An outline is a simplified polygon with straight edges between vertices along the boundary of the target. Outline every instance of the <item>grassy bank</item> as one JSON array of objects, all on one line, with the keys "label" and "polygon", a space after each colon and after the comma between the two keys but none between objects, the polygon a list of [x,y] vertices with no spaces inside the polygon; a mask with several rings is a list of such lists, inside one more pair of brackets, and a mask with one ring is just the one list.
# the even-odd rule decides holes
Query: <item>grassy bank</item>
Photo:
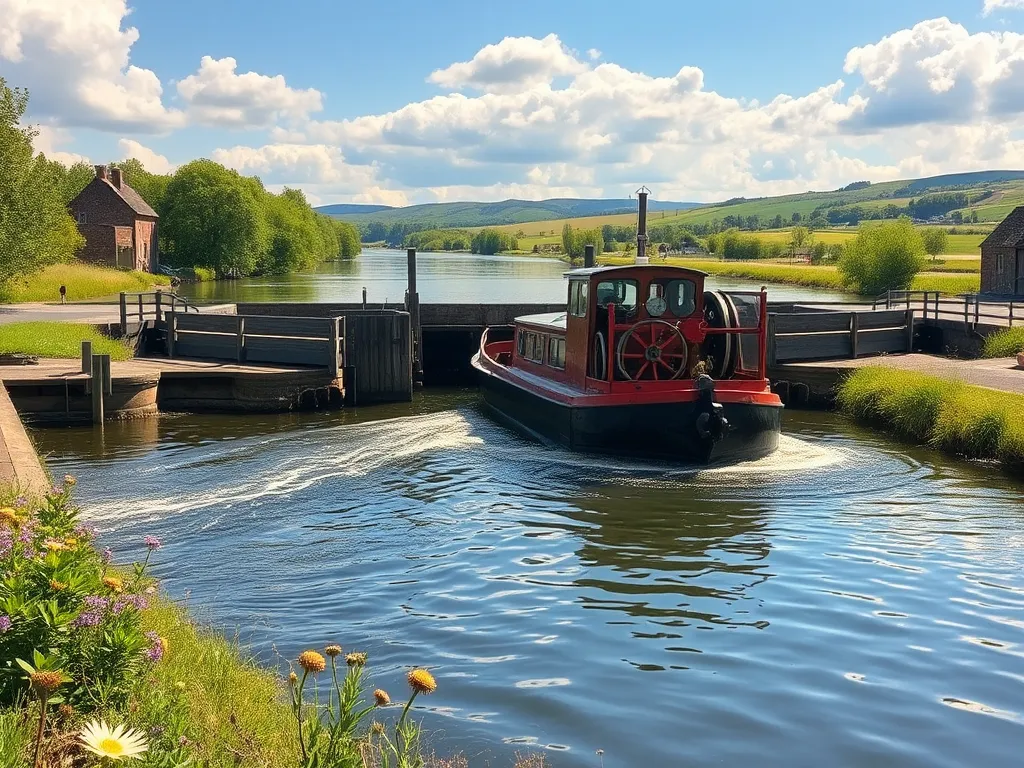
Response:
[{"label": "grassy bank", "polygon": [[965,384],[957,381],[883,367],[868,367],[856,371],[839,386],[838,402],[842,411],[862,421],[895,433],[899,436],[965,458],[998,461],[1009,467],[1024,467],[1024,396]]},{"label": "grassy bank", "polygon": [[131,347],[123,341],[112,339],[102,334],[90,325],[59,322],[38,321],[0,325],[0,354],[23,354],[41,357],[74,359],[81,357],[81,341],[92,341],[94,354],[109,354],[112,360],[126,360],[134,356]]},{"label": "grassy bank", "polygon": [[981,357],[990,358],[1012,357],[1024,351],[1024,328],[1015,327],[1005,329],[992,334],[986,338]]},{"label": "grassy bank", "polygon": [[[688,259],[677,257],[669,257],[663,261],[659,259],[655,262],[702,270],[712,275],[742,279],[765,283],[779,283],[822,288],[833,291],[846,292],[850,291],[836,267],[828,265],[782,264],[746,261],[721,261],[706,259]],[[965,276],[953,274],[926,273],[916,275],[912,288],[916,290],[940,291],[947,293],[978,291],[981,279],[976,275]],[[632,256],[601,255],[598,260],[603,264],[625,265],[634,263]]]},{"label": "grassy bank", "polygon": [[121,292],[134,292],[149,291],[155,286],[170,285],[170,277],[134,271],[128,271],[74,262],[49,266],[0,288],[0,301],[12,303],[35,302],[60,302],[59,287],[64,284],[67,289],[67,301],[75,301],[112,296]]}]

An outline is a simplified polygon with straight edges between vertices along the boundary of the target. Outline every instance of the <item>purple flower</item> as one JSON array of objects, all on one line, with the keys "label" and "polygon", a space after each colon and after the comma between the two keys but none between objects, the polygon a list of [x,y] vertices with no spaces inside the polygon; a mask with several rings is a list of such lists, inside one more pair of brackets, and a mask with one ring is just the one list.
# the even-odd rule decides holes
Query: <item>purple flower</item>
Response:
[{"label": "purple flower", "polygon": [[110,563],[113,556],[111,548],[105,548],[102,552],[101,557],[102,561],[105,565]]},{"label": "purple flower", "polygon": [[12,626],[12,622],[9,616],[0,614],[0,634],[3,634],[10,630]]},{"label": "purple flower", "polygon": [[83,597],[83,603],[91,610],[103,610],[107,608],[109,604],[109,599],[99,596],[90,596]]},{"label": "purple flower", "polygon": [[162,640],[156,632],[151,631],[146,633],[146,637],[150,640],[150,646],[145,653],[146,658],[152,662],[158,662],[163,658],[164,652],[164,644]]},{"label": "purple flower", "polygon": [[64,488],[58,485],[54,485],[51,491],[51,496],[61,496],[64,492]]},{"label": "purple flower", "polygon": [[15,499],[15,507],[20,508],[27,506],[28,502],[27,498],[23,496],[20,496]]},{"label": "purple flower", "polygon": [[162,546],[160,539],[154,536],[148,535],[144,538],[144,542],[147,548],[151,551],[158,549]]},{"label": "purple flower", "polygon": [[23,544],[31,544],[33,540],[35,533],[30,524],[25,524],[22,528],[19,535],[19,541]]},{"label": "purple flower", "polygon": [[81,612],[72,623],[73,627],[82,628],[96,626],[101,623],[103,616],[99,610],[90,610]]},{"label": "purple flower", "polygon": [[128,608],[133,608],[136,610],[144,610],[148,605],[148,601],[143,595],[123,595],[117,599],[111,607],[111,611],[116,615],[118,615]]},{"label": "purple flower", "polygon": [[14,540],[13,533],[8,529],[0,529],[0,559],[5,558],[13,552]]},{"label": "purple flower", "polygon": [[97,534],[97,528],[93,526],[85,524],[81,524],[74,529],[74,533],[75,537],[83,539],[91,539]]}]

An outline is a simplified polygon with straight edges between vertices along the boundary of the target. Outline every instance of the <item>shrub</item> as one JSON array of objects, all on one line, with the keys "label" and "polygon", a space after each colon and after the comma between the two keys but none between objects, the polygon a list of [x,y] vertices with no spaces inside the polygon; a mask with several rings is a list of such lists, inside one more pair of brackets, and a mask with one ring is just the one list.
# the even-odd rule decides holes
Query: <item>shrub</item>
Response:
[{"label": "shrub", "polygon": [[1024,328],[1017,327],[1004,329],[992,334],[985,339],[982,353],[982,357],[988,358],[1011,357],[1024,351]]},{"label": "shrub", "polygon": [[876,294],[889,290],[908,289],[923,265],[924,245],[920,234],[906,217],[896,221],[868,227],[861,227],[856,238],[846,245],[838,266],[846,281],[865,294]]}]

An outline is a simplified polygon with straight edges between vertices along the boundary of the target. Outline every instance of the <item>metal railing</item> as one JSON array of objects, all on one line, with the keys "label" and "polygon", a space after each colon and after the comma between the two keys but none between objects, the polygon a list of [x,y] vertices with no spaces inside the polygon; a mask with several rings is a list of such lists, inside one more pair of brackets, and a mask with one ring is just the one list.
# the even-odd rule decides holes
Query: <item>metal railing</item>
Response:
[{"label": "metal railing", "polygon": [[985,321],[995,321],[990,324],[1013,327],[1015,320],[1019,325],[1024,318],[1024,301],[985,298],[978,294],[945,295],[937,291],[896,291],[890,290],[876,298],[872,305],[873,310],[883,307],[887,309],[903,308],[920,314],[923,319],[962,319],[966,327],[975,327]]},{"label": "metal railing", "polygon": [[152,319],[157,327],[164,327],[166,313],[193,311],[199,313],[199,308],[186,299],[172,292],[158,291],[152,292],[128,293],[120,292],[120,321],[122,329],[126,328],[129,321],[142,325],[147,319]]}]

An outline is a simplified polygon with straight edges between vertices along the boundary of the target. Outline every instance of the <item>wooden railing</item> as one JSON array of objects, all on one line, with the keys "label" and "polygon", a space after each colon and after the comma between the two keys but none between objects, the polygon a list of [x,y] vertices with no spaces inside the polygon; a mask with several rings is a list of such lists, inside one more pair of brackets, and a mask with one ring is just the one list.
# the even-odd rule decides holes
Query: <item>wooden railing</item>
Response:
[{"label": "wooden railing", "polygon": [[1013,327],[1015,320],[1018,325],[1024,320],[1024,300],[986,298],[978,294],[946,295],[936,291],[888,291],[880,296],[872,303],[872,309],[883,307],[890,309],[902,307],[915,312],[923,319],[961,319],[968,328],[986,322],[995,325],[1006,325]]},{"label": "wooden railing", "polygon": [[175,312],[199,312],[199,308],[186,299],[172,292],[157,291],[153,292],[129,293],[120,292],[120,318],[121,328],[125,329],[129,320],[140,325],[147,320],[153,320],[156,326],[162,328],[167,314]]},{"label": "wooden railing", "polygon": [[769,366],[800,361],[852,358],[861,356],[913,351],[914,313],[912,309],[855,312],[813,312],[790,314],[770,314],[768,321],[768,350]]},{"label": "wooden railing", "polygon": [[239,363],[269,363],[325,367],[336,377],[343,367],[343,342],[345,335],[345,317],[313,318],[202,314],[171,312],[167,314],[168,329],[167,346],[168,356],[219,360]]}]

